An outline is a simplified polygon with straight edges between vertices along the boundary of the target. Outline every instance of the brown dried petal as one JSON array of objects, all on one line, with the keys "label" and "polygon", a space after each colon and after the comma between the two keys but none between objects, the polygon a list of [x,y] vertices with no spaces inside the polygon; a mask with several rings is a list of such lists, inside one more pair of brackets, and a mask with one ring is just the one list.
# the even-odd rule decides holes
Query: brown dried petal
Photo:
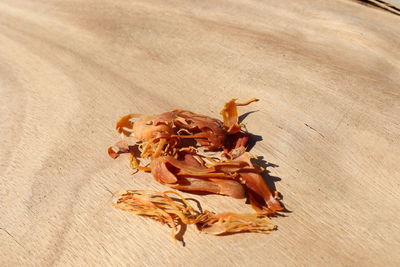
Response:
[{"label": "brown dried petal", "polygon": [[225,213],[219,213],[221,214],[216,214],[207,220],[206,221],[198,222],[196,225],[199,230],[206,233],[216,235],[220,235],[237,233],[244,232],[250,232],[267,233],[271,231],[276,229],[276,226],[270,222],[264,217],[260,217],[260,215],[256,214],[247,214]]},{"label": "brown dried petal", "polygon": [[231,234],[242,232],[253,232],[266,233],[277,228],[264,217],[257,214],[247,214],[225,213],[216,214],[209,211],[200,212],[194,209],[187,200],[177,193],[171,191],[161,192],[145,190],[130,190],[121,192],[118,201],[113,205],[117,208],[131,212],[135,214],[148,217],[163,224],[166,224],[173,229],[171,237],[176,239],[177,226],[181,224],[195,224],[200,232],[216,235]]},{"label": "brown dried petal", "polygon": [[247,169],[245,168],[238,172],[243,179],[248,190],[249,194],[249,200],[252,205],[257,211],[270,213],[272,214],[277,211],[284,210],[281,204],[275,197],[275,195],[265,182],[262,176],[258,173],[253,171],[254,167],[250,161],[251,157],[249,153],[245,152],[240,156],[234,159],[234,161],[241,161],[246,163],[253,168],[253,170]]}]

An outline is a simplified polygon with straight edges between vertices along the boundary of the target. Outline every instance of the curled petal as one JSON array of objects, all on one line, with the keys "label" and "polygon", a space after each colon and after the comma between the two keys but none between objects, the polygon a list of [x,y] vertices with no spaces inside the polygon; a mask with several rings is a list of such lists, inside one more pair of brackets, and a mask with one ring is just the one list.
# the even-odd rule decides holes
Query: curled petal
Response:
[{"label": "curled petal", "polygon": [[238,182],[233,180],[219,179],[210,179],[210,180],[218,185],[220,189],[218,193],[219,194],[229,196],[237,199],[241,199],[245,198],[245,191],[243,185]]},{"label": "curled petal", "polygon": [[112,146],[108,148],[108,152],[109,156],[113,158],[113,159],[117,158],[120,154],[124,153],[128,153],[129,151],[129,147],[127,142],[125,141],[127,140],[121,140]]},{"label": "curled petal", "polygon": [[166,121],[163,123],[160,122],[156,123],[157,116],[145,116],[136,121],[133,125],[132,129],[135,134],[136,138],[141,141],[149,141],[153,140],[157,138],[169,138],[173,133],[172,125]]},{"label": "curled petal", "polygon": [[172,188],[177,189],[182,191],[195,192],[210,193],[224,195],[239,199],[245,198],[245,192],[243,186],[239,182],[231,180],[219,179],[213,179],[215,178],[207,179],[202,179],[191,177],[180,177],[176,184],[168,185]]},{"label": "curled petal", "polygon": [[225,173],[220,170],[238,171],[243,165],[247,166],[247,163],[241,162],[235,162],[227,164],[223,164],[208,168],[200,165],[197,160],[195,165],[188,164],[188,161],[181,161],[169,156],[164,156],[152,160],[151,165],[151,172],[154,179],[163,184],[167,184],[170,187],[184,191],[189,191],[211,193],[226,195],[236,198],[244,198],[245,194],[243,186],[237,181],[235,179],[236,174]]},{"label": "curled petal", "polygon": [[256,101],[258,101],[258,99],[254,98],[244,103],[236,103],[237,99],[233,99],[226,103],[220,113],[223,117],[224,123],[224,125],[227,129],[227,133],[229,134],[233,134],[238,132],[242,129],[238,123],[238,117],[237,106],[244,106]]},{"label": "curled petal", "polygon": [[167,160],[162,160],[161,156],[160,158],[154,159],[151,163],[150,165],[151,169],[151,173],[154,179],[162,184],[175,184],[178,180],[176,176],[173,173],[167,166],[168,162]]},{"label": "curled petal", "polygon": [[175,126],[180,129],[184,129],[193,134],[193,138],[202,146],[206,146],[209,150],[214,150],[222,148],[226,135],[226,131],[223,124],[220,120],[188,111],[182,110],[174,110],[170,112],[177,114],[177,117],[174,121]]},{"label": "curled petal", "polygon": [[270,222],[264,217],[260,217],[260,215],[256,214],[246,214],[224,213],[219,213],[221,214],[216,214],[207,220],[196,223],[197,228],[202,232],[215,235],[231,234],[235,233],[244,232],[250,232],[267,233],[271,231],[276,229],[276,226]]},{"label": "curled petal", "polygon": [[136,114],[127,114],[119,119],[116,124],[116,127],[115,127],[118,132],[123,134],[127,136],[129,136],[132,134],[133,130],[132,131],[134,123],[132,121],[133,118],[137,118],[141,116],[142,115]]},{"label": "curled petal", "polygon": [[224,126],[228,129],[227,132],[231,134],[239,132],[241,128],[238,124],[238,114],[237,110],[236,103],[235,103],[237,99],[232,99],[232,100],[226,103],[220,113],[223,117],[224,122]]},{"label": "curled petal", "polygon": [[253,168],[253,170],[248,169],[244,168],[239,173],[249,191],[249,200],[253,207],[255,209],[260,212],[266,212],[272,214],[276,212],[284,209],[279,201],[275,197],[275,195],[266,183],[260,173],[253,171],[254,167],[250,160],[251,156],[246,152],[233,160],[235,161],[242,161],[246,163]]}]

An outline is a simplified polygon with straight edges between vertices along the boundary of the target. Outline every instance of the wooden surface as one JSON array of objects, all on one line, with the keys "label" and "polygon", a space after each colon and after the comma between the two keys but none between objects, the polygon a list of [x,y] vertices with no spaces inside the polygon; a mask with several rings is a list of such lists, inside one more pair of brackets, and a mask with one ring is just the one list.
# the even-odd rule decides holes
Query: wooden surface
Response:
[{"label": "wooden surface", "polygon": [[[399,223],[400,201],[400,16],[348,0],[212,1],[175,1],[157,0],[135,1],[51,1],[0,1],[0,202],[0,266],[136,266],[284,266],[289,265],[312,266],[395,266],[400,264],[400,230]],[[244,120],[249,131],[263,137],[252,152],[279,166],[267,168],[276,181],[275,185],[284,197],[284,203],[291,212],[285,217],[272,219],[280,228],[270,235],[246,234],[218,237],[199,234],[190,226],[185,236],[186,247],[170,242],[168,228],[158,223],[112,208],[112,192],[124,189],[166,189],[144,173],[132,175],[126,158],[111,160],[105,150],[119,138],[113,127],[119,116],[128,113],[157,113],[179,108],[217,117],[224,102],[234,97],[244,99],[259,97],[260,102],[241,108],[241,112],[255,111]],[[185,194],[201,201],[203,208],[216,211],[250,212],[244,201],[220,196],[200,196]]]}]

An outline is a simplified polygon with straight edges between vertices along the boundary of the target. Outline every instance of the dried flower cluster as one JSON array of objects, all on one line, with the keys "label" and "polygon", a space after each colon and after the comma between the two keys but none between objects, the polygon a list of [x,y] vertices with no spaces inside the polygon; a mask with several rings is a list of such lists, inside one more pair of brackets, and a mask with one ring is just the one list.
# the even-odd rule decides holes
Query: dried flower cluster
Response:
[{"label": "dried flower cluster", "polygon": [[[257,213],[253,214],[247,214],[200,212],[194,210],[185,199],[178,194],[171,191],[164,192],[142,191],[137,190],[125,191],[115,205],[118,208],[130,211],[136,214],[147,216],[162,223],[168,224],[176,233],[176,227],[179,223],[188,224],[195,224],[200,231],[216,235],[239,232],[264,232],[274,229],[273,225],[267,221],[266,217],[284,209],[277,198],[277,192],[273,192],[264,181],[261,175],[261,170],[252,163],[253,156],[245,151],[250,135],[241,129],[238,119],[237,106],[247,105],[258,100],[253,99],[244,103],[238,103],[234,99],[226,103],[222,111],[223,121],[206,116],[183,110],[175,110],[157,115],[150,116],[131,114],[122,117],[116,124],[116,129],[124,137],[107,151],[112,158],[116,158],[121,154],[126,153],[130,155],[131,166],[136,169],[151,173],[153,178],[162,184],[178,190],[195,193],[211,193],[224,195],[240,199],[245,197]],[[171,198],[167,194],[175,194],[179,200]]]}]

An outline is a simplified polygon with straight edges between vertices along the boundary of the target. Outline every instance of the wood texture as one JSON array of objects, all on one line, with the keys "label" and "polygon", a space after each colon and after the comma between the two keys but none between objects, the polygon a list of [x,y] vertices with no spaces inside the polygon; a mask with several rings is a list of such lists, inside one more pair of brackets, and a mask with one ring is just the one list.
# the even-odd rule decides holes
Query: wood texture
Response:
[{"label": "wood texture", "polygon": [[[0,266],[125,266],[130,265],[161,266],[333,266],[400,266],[400,165],[400,16],[348,0],[212,1],[184,1],[148,0],[144,1],[68,0],[24,1],[0,1],[0,178]],[[224,102],[234,97],[245,99],[258,96],[260,102],[241,108],[242,112],[256,111],[244,120],[249,131],[264,138],[253,148],[253,153],[278,166],[268,168],[284,198],[285,206],[293,212],[273,220],[280,228],[270,235],[246,234],[217,237],[200,234],[190,227],[185,236],[186,246],[175,244],[168,237],[169,229],[155,222],[112,208],[112,192],[124,189],[166,189],[144,173],[132,175],[126,158],[111,160],[105,150],[119,138],[113,127],[119,116],[128,113],[157,113],[177,108],[186,109],[216,117]],[[184,194],[199,200],[208,210],[247,212],[252,210],[241,201],[219,196],[199,196]]]}]

